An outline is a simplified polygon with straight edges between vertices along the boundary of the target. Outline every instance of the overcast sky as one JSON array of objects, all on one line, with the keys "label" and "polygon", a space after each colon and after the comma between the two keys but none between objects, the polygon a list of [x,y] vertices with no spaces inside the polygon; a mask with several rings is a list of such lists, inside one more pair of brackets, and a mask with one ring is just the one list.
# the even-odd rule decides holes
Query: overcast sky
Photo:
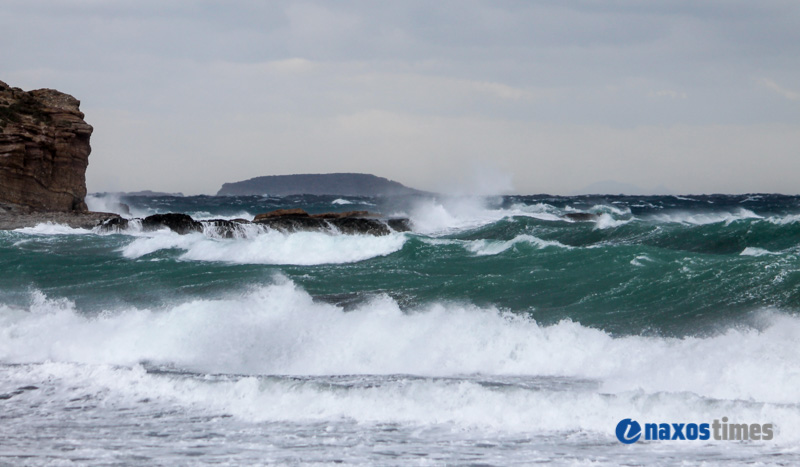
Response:
[{"label": "overcast sky", "polygon": [[222,183],[273,174],[343,172],[375,173],[421,189],[510,190],[521,193],[568,194],[598,181],[614,180],[650,189],[662,184],[677,193],[742,192],[800,193],[800,3],[796,1],[597,1],[372,1],[4,0],[0,9],[0,80],[24,89],[55,88],[79,98],[87,121],[95,127],[87,179],[89,191],[152,190],[215,194]]}]

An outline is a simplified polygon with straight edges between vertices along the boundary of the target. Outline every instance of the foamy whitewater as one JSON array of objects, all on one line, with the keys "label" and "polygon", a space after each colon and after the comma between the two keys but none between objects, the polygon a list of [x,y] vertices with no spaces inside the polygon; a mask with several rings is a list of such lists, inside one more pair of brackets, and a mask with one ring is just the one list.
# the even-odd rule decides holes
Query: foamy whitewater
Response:
[{"label": "foamy whitewater", "polygon": [[[756,197],[548,197],[375,199],[324,197],[90,198],[107,209],[126,203],[130,217],[168,211],[194,213],[199,218],[234,218],[278,208],[306,206],[312,211],[367,209],[410,217],[415,231],[378,237],[305,232],[289,234],[249,226],[232,239],[221,238],[212,230],[183,236],[167,231],[143,232],[134,221],[130,230],[111,234],[47,224],[0,234],[0,402],[2,409],[0,465],[187,465],[220,464],[504,465],[546,463],[579,465],[770,464],[791,465],[800,462],[800,256],[800,198],[765,195]],[[734,423],[775,425],[772,440],[660,440],[622,444],[614,432],[619,421],[628,418],[644,423],[710,423],[725,416]],[[582,221],[566,217],[569,213],[593,214]]]}]

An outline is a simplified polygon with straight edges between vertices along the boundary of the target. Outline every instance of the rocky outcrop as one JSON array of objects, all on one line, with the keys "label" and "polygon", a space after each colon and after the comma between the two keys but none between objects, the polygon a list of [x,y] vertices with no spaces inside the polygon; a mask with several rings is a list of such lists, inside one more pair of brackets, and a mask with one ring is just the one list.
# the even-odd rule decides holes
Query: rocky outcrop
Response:
[{"label": "rocky outcrop", "polygon": [[120,220],[125,221],[116,214],[97,212],[70,212],[48,211],[37,211],[27,207],[0,203],[0,230],[11,230],[39,225],[48,223],[64,225],[75,228],[91,229],[101,224]]},{"label": "rocky outcrop", "polygon": [[[312,231],[347,234],[386,235],[394,231],[401,232],[410,231],[410,221],[405,218],[382,219],[376,214],[365,211],[357,211],[316,214],[312,215],[301,209],[285,209],[257,215],[252,222],[244,219],[236,219],[232,220],[220,219],[197,221],[185,214],[173,213],[159,214],[140,219],[142,230],[147,231],[160,230],[166,228],[183,235],[195,232],[206,232],[212,235],[224,238],[233,238],[245,235],[244,227],[252,224],[263,229],[290,233],[304,231]],[[112,232],[119,232],[127,229],[131,221],[121,218],[106,220],[101,226],[101,230]]]},{"label": "rocky outcrop", "polygon": [[194,232],[203,232],[203,225],[199,222],[195,221],[191,216],[184,214],[172,213],[166,214],[159,214],[146,217],[142,221],[142,226],[143,230],[148,231],[158,230],[165,227],[180,234],[186,234]]},{"label": "rocky outcrop", "polygon": [[408,219],[379,219],[379,215],[365,211],[355,211],[317,214],[311,215],[301,209],[292,209],[290,210],[279,210],[255,216],[253,223],[265,226],[275,230],[288,233],[300,231],[328,231],[349,234],[387,235],[393,231],[410,231]]},{"label": "rocky outcrop", "polygon": [[85,176],[90,150],[90,138],[93,128],[83,120],[84,115],[79,109],[80,102],[72,96],[50,89],[43,89],[26,92],[18,88],[12,88],[0,80],[0,202],[29,208],[37,212],[87,212],[87,207],[84,201],[86,193]]}]

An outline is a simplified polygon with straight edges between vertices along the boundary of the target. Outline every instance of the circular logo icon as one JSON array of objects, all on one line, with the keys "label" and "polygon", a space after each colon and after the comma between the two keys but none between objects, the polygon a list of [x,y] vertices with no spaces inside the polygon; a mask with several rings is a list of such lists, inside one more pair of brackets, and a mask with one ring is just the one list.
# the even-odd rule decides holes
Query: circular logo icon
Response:
[{"label": "circular logo icon", "polygon": [[625,444],[631,444],[637,442],[642,433],[641,425],[636,421],[628,418],[622,420],[617,424],[616,431],[616,435],[619,441]]}]

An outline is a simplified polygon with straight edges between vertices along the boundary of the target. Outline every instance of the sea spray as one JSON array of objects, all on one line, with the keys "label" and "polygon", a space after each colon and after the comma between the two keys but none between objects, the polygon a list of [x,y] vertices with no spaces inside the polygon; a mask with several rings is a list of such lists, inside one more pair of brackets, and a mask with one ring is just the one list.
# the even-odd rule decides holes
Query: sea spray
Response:
[{"label": "sea spray", "polygon": [[[424,195],[397,200],[350,197],[346,200],[387,215],[411,215],[416,231],[371,238],[330,233],[277,233],[251,225],[234,238],[223,238],[211,228],[184,237],[168,231],[144,232],[135,226],[119,232],[77,230],[51,225],[0,233],[0,323],[0,398],[6,423],[0,424],[0,461],[44,465],[56,462],[109,463],[272,463],[444,464],[448,462],[497,464],[574,463],[669,465],[721,458],[726,464],[797,463],[800,421],[796,335],[800,332],[800,198],[774,195],[663,197],[559,196],[451,197]],[[183,212],[218,218],[299,206],[313,212],[355,209],[330,197],[199,197],[134,197],[123,201],[141,212]],[[676,440],[622,445],[614,431],[622,420],[637,420],[642,423],[708,423],[726,418],[731,423],[775,427],[774,439],[743,442]]]},{"label": "sea spray", "polygon": [[465,304],[437,303],[404,312],[390,297],[377,296],[352,311],[344,312],[340,307],[318,302],[294,284],[283,280],[266,286],[239,297],[184,302],[162,311],[136,309],[110,310],[92,319],[82,315],[70,301],[45,299],[37,291],[29,312],[2,308],[0,360],[7,363],[54,361],[130,365],[143,361],[204,372],[246,374],[346,375],[351,374],[407,374],[449,376],[468,374],[564,377],[596,379],[606,391],[688,392],[717,399],[752,399],[774,403],[792,403],[800,380],[800,366],[795,357],[798,350],[794,337],[800,330],[800,319],[763,311],[760,320],[762,329],[734,327],[707,338],[613,337],[604,332],[565,320],[552,326],[540,326],[536,321],[495,309],[485,309]]}]

